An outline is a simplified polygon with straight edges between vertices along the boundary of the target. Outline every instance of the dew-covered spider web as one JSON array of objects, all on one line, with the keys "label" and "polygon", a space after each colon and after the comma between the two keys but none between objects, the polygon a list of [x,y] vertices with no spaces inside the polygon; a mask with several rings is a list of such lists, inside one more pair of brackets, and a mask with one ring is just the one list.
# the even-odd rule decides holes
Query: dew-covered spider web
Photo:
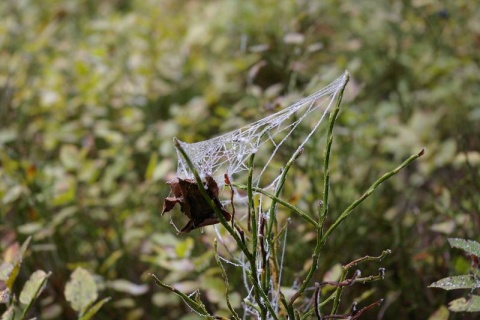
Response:
[{"label": "dew-covered spider web", "polygon": [[[278,169],[274,177],[262,178],[275,156],[285,142],[302,123],[306,123],[307,133],[292,154],[302,149],[307,142],[315,132],[335,101],[337,96],[346,83],[348,75],[344,74],[324,88],[317,92],[285,108],[278,112],[238,129],[208,140],[194,143],[179,142],[190,158],[198,172],[202,176],[209,175],[213,177],[221,187],[224,183],[223,175],[227,174],[230,177],[234,177],[243,171],[247,171],[249,158],[252,154],[266,150],[270,154],[265,157],[264,162],[253,177],[252,186],[267,188],[275,185],[280,176]],[[185,178],[193,178],[193,174],[177,149],[178,163],[177,176]]]},{"label": "dew-covered spider web", "polygon": [[[249,168],[249,157],[255,153],[253,181],[252,186],[264,189],[276,188],[281,177],[282,168],[291,157],[301,151],[309,140],[313,137],[322,122],[338,100],[348,80],[348,74],[346,73],[321,90],[285,108],[278,112],[238,129],[208,140],[192,143],[178,142],[202,178],[208,175],[214,178],[220,188],[225,184],[224,175],[228,175],[230,181],[235,182],[244,179]],[[280,285],[289,287],[294,291],[295,284],[282,284],[282,274],[285,261],[285,249],[287,241],[288,221],[282,235],[276,238],[276,244],[265,243],[260,245],[263,249],[253,252],[256,256],[255,269],[262,270],[262,256],[267,261],[273,257],[277,262],[279,267],[276,286],[271,279],[267,292],[272,308],[276,313],[280,308]],[[247,295],[243,300],[244,314],[243,319],[252,318],[261,318],[257,308],[251,307],[256,305],[257,301],[254,297],[254,289],[251,282],[248,278],[252,273],[252,267],[243,253],[229,249],[230,237],[225,238],[215,224],[214,229],[218,239],[225,249],[224,256],[219,258],[225,263],[242,268],[245,287]],[[183,178],[194,179],[193,173],[179,150],[177,150],[178,159],[177,176]],[[255,221],[258,227],[263,223],[268,224],[277,214],[273,209],[273,216],[262,208],[262,199],[260,195]],[[274,255],[271,246],[277,246],[279,255]],[[260,228],[256,228],[258,238],[264,237]],[[235,217],[235,223],[239,222],[246,217]],[[269,313],[267,319],[274,319]],[[294,143],[286,142],[294,139]]]}]

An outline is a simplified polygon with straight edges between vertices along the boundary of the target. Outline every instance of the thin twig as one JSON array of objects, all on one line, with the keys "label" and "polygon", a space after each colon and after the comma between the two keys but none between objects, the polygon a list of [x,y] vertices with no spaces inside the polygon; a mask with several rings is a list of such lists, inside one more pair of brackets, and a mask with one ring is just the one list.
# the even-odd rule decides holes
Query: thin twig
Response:
[{"label": "thin twig", "polygon": [[194,300],[184,293],[179,290],[160,281],[156,275],[150,272],[149,276],[154,280],[157,285],[173,292],[182,298],[187,305],[195,312],[202,316],[207,317],[213,318],[213,316],[209,314],[204,305]]},{"label": "thin twig", "polygon": [[[251,190],[258,193],[262,194],[282,205],[291,210],[295,213],[302,217],[305,220],[314,226],[315,228],[319,228],[319,224],[311,217],[306,213],[297,207],[289,203],[262,189],[263,188],[252,187]],[[236,182],[232,183],[233,186],[240,189],[247,190],[247,186],[241,184],[237,184]]]},{"label": "thin twig", "polygon": [[225,297],[228,309],[229,309],[231,313],[233,318],[236,320],[240,320],[240,318],[232,306],[230,302],[229,295],[228,290],[229,292],[229,282],[227,274],[225,269],[222,263],[221,263],[218,251],[217,245],[217,241],[215,238],[214,243],[215,259],[217,263],[221,270],[223,280],[224,278],[225,288]]},{"label": "thin twig", "polygon": [[[340,277],[340,281],[345,280],[349,271],[352,267],[356,266],[360,263],[367,261],[375,260],[379,261],[383,259],[386,255],[391,253],[389,249],[383,251],[381,255],[377,256],[365,256],[352,261],[342,267],[342,273]],[[338,287],[334,293],[334,300],[332,308],[332,313],[336,313],[338,310],[340,304],[340,300],[343,293],[345,287]],[[384,279],[384,270],[380,269],[379,275],[375,276],[371,276],[363,278],[357,278],[357,282],[367,282]]]}]

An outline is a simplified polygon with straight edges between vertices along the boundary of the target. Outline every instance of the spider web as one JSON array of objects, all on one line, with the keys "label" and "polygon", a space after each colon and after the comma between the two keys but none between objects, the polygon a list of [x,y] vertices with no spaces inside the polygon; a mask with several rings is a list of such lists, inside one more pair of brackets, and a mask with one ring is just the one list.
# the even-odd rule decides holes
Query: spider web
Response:
[{"label": "spider web", "polygon": [[[252,185],[256,187],[268,188],[275,185],[280,177],[277,170],[276,176],[265,179],[261,179],[277,153],[285,142],[302,122],[307,122],[309,132],[301,142],[292,154],[300,150],[315,132],[324,118],[338,94],[345,85],[347,78],[346,73],[321,90],[299,101],[280,111],[241,128],[211,139],[194,143],[179,142],[193,163],[200,176],[210,175],[215,179],[220,187],[224,184],[224,175],[231,177],[243,171],[248,171],[248,160],[251,155],[264,149],[270,150],[270,154],[266,156],[263,164],[253,178]],[[193,174],[177,149],[178,164],[176,176],[186,178],[193,178]]]},{"label": "spider web", "polygon": [[[250,156],[255,153],[255,171],[253,175],[252,185],[264,189],[275,188],[281,176],[276,156],[292,155],[301,150],[314,134],[327,114],[348,81],[348,74],[345,73],[321,90],[287,107],[280,111],[248,125],[209,140],[193,143],[178,141],[203,179],[208,174],[215,179],[219,187],[224,185],[225,173],[235,181],[243,171],[249,171],[248,163]],[[243,319],[250,317],[260,318],[258,309],[251,307],[257,304],[253,296],[253,287],[249,282],[247,274],[251,274],[250,265],[243,254],[237,255],[228,248],[228,241],[225,241],[217,226],[213,226],[219,241],[227,251],[229,255],[228,259],[222,257],[222,262],[241,267],[247,295],[243,302],[244,314]],[[193,179],[194,176],[179,150],[177,150],[178,162],[177,173],[178,177]],[[269,299],[275,312],[280,309],[280,287],[275,288],[273,282],[270,283]],[[285,246],[287,242],[288,221],[283,238],[278,240],[282,247],[279,265],[279,285],[281,283],[285,254]],[[256,225],[260,225],[262,217],[267,221],[272,218],[263,210],[260,196],[259,213]],[[282,148],[287,140],[293,136],[301,141],[294,147]],[[256,269],[262,269],[260,251],[257,251]],[[265,248],[266,260],[270,259],[271,249],[265,242]],[[301,127],[300,133],[295,135],[295,130]],[[267,315],[267,319],[272,319],[271,315]]]}]

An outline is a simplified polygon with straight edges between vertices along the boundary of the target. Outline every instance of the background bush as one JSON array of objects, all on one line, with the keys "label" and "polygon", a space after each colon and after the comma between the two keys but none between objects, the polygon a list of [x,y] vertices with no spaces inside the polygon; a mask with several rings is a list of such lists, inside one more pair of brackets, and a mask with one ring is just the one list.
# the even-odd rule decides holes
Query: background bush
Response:
[{"label": "background bush", "polygon": [[[357,210],[356,218],[344,224],[329,245],[332,249],[323,256],[318,278],[333,265],[390,248],[394,253],[385,260],[388,275],[383,283],[372,285],[370,294],[386,298],[379,315],[386,319],[427,319],[453,297],[426,287],[435,280],[468,270],[468,260],[448,251],[447,235],[478,240],[480,175],[480,58],[480,8],[472,1],[342,1],[286,1],[256,0],[240,1],[58,1],[0,1],[0,246],[2,250],[33,235],[30,253],[25,259],[18,281],[23,282],[37,269],[52,271],[47,287],[32,311],[43,319],[76,317],[62,295],[72,270],[80,266],[95,274],[102,296],[113,297],[98,313],[103,317],[131,319],[191,319],[187,308],[174,296],[154,286],[145,274],[153,272],[187,292],[199,288],[211,310],[225,309],[222,281],[211,250],[212,230],[177,236],[167,217],[158,216],[168,188],[164,181],[174,176],[176,160],[172,143],[173,135],[190,142],[205,139],[267,115],[285,102],[315,91],[348,69],[352,76],[336,132],[332,164],[332,210],[344,208],[380,174],[425,145],[426,156],[391,181]],[[321,173],[312,164],[323,156],[312,148],[305,156],[310,158],[297,171],[285,193],[300,207],[312,210],[320,197]],[[311,232],[299,223],[291,231],[287,254],[292,261],[307,261],[311,248]],[[231,301],[240,306],[240,295],[234,295]],[[354,290],[346,300],[357,299]]]}]

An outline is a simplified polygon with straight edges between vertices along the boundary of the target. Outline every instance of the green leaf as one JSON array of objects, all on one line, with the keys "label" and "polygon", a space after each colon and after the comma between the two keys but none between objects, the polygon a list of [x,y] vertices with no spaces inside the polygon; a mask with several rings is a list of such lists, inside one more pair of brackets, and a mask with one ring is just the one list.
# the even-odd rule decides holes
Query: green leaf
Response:
[{"label": "green leaf", "polygon": [[472,240],[468,240],[457,238],[449,238],[448,240],[450,244],[452,247],[461,249],[470,254],[475,256],[480,257],[480,243],[477,242]]},{"label": "green leaf", "polygon": [[6,281],[6,287],[10,290],[8,291],[12,292],[13,285],[17,277],[22,261],[24,255],[26,251],[31,240],[31,236],[29,236],[24,242],[20,248],[19,252],[17,252],[13,262],[13,268],[10,273],[8,278]]},{"label": "green leaf", "polygon": [[15,310],[13,305],[11,305],[3,314],[1,318],[1,320],[13,320],[15,315]]},{"label": "green leaf", "polygon": [[22,186],[20,185],[16,185],[9,189],[4,195],[2,200],[3,204],[8,204],[13,202],[20,198],[22,194],[24,191]]},{"label": "green leaf", "polygon": [[433,283],[428,287],[435,288],[440,288],[445,290],[466,289],[470,289],[480,287],[480,282],[471,275],[462,275],[458,276],[454,276],[445,278]]},{"label": "green leaf", "polygon": [[145,178],[146,180],[150,180],[152,177],[156,166],[158,161],[158,155],[155,153],[153,153],[150,157],[145,174]]},{"label": "green leaf", "polygon": [[75,169],[79,166],[80,162],[80,156],[79,151],[77,147],[73,145],[66,144],[61,147],[60,152],[60,160],[64,166],[65,168],[70,170]]},{"label": "green leaf", "polygon": [[101,300],[92,306],[79,320],[88,320],[92,318],[104,304],[111,300],[110,296]]},{"label": "green leaf", "polygon": [[88,271],[78,266],[72,274],[70,280],[67,284],[65,288],[65,296],[67,301],[69,301],[73,309],[81,314],[85,312],[89,305],[90,305],[96,300],[98,296],[96,283],[93,278]]},{"label": "green leaf", "polygon": [[194,242],[192,238],[186,238],[185,240],[178,243],[175,247],[175,252],[179,258],[184,258],[189,257],[192,250],[194,246]]},{"label": "green leaf", "polygon": [[30,235],[24,242],[21,247],[20,250],[19,256],[18,258],[19,260],[23,259],[23,257],[28,247],[32,237]]},{"label": "green leaf", "polygon": [[22,316],[25,316],[30,308],[34,300],[39,296],[45,285],[46,281],[51,274],[52,273],[48,273],[48,274],[41,270],[37,270],[31,275],[29,280],[25,284],[21,293],[19,299],[22,304],[26,305],[22,312]]},{"label": "green leaf", "polygon": [[442,305],[432,314],[430,316],[428,319],[429,320],[448,320],[449,316],[449,311],[446,307]]},{"label": "green leaf", "polygon": [[10,273],[9,277],[6,282],[6,286],[10,291],[11,292],[15,281],[19,271],[21,263],[19,260],[14,266],[11,272]]},{"label": "green leaf", "polygon": [[14,267],[11,263],[7,263],[5,262],[0,265],[0,281],[7,281]]},{"label": "green leaf", "polygon": [[50,275],[41,270],[37,270],[31,275],[29,280],[25,284],[20,294],[19,301],[23,304],[30,305],[35,298],[40,294],[43,289],[46,280]]},{"label": "green leaf", "polygon": [[456,299],[450,302],[449,305],[449,310],[453,311],[454,312],[480,312],[480,296],[476,295],[472,295],[469,300],[462,298]]}]

